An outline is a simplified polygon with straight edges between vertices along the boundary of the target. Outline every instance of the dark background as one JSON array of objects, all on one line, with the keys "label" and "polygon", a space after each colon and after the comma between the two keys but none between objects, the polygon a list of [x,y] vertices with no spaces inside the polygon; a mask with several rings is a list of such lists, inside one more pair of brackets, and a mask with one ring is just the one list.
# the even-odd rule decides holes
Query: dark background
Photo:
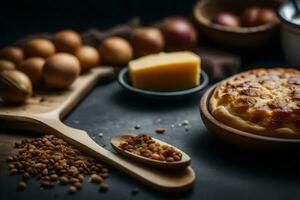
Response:
[{"label": "dark background", "polygon": [[81,31],[94,27],[103,29],[119,23],[123,23],[136,16],[140,16],[143,24],[147,24],[160,19],[165,16],[174,15],[190,15],[192,8],[196,1],[194,0],[153,0],[149,1],[139,0],[58,0],[22,0],[24,1],[8,0],[4,1],[2,0],[0,6],[0,46],[6,45],[25,35],[38,32],[53,32],[62,29],[69,28]]}]

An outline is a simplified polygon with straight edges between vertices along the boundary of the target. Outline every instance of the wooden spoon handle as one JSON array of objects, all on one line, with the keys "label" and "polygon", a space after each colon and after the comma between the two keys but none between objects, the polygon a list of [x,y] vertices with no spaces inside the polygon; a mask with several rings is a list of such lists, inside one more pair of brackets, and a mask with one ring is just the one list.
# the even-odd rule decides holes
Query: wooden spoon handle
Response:
[{"label": "wooden spoon handle", "polygon": [[72,128],[65,125],[60,120],[43,118],[39,117],[37,121],[46,127],[48,127],[48,131],[64,139],[79,149],[119,169],[143,182],[161,191],[170,192],[180,192],[189,189],[192,185],[195,179],[195,174],[192,168],[188,167],[179,171],[166,171],[150,168],[146,166],[142,165],[126,159],[105,149],[93,141],[85,131]]}]

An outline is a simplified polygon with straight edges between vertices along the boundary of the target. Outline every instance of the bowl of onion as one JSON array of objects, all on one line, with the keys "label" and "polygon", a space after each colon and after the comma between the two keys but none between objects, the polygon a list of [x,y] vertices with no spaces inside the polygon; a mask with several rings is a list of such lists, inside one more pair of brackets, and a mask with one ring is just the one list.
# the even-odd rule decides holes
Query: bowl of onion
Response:
[{"label": "bowl of onion", "polygon": [[267,43],[278,33],[280,21],[277,16],[277,10],[280,5],[280,0],[245,0],[241,1],[233,0],[200,0],[195,6],[193,12],[194,19],[198,24],[200,29],[203,34],[216,43],[224,46],[238,48],[255,48],[263,45]]}]

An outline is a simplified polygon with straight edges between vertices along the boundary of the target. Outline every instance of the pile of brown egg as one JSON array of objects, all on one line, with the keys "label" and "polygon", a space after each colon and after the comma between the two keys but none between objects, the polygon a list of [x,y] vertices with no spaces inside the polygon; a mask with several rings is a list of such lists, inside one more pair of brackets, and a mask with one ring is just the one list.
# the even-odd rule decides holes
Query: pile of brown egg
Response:
[{"label": "pile of brown egg", "polygon": [[83,45],[81,37],[78,33],[72,30],[64,30],[56,33],[51,40],[43,38],[35,38],[27,41],[23,48],[12,46],[3,47],[0,51],[0,95],[2,100],[9,103],[24,103],[31,95],[33,89],[37,89],[43,85],[50,88],[60,89],[64,89],[70,86],[74,82],[81,72],[85,72],[91,68],[98,65],[100,61],[100,56],[98,52],[94,47]]},{"label": "pile of brown egg", "polygon": [[98,50],[94,46],[83,45],[82,39],[79,33],[73,30],[63,30],[56,33],[50,39],[44,38],[35,38],[27,41],[23,48],[12,46],[5,47],[0,50],[0,100],[9,103],[24,103],[32,94],[32,89],[37,89],[43,85],[48,88],[61,89],[68,88],[76,79],[79,75],[100,64],[104,64],[112,66],[124,66],[131,60],[138,57],[161,52],[162,51],[173,51],[190,50],[197,44],[197,36],[196,31],[192,24],[184,18],[180,17],[169,17],[161,21],[160,25],[155,27],[140,27],[134,30],[128,40],[120,37],[109,37],[103,40]]}]

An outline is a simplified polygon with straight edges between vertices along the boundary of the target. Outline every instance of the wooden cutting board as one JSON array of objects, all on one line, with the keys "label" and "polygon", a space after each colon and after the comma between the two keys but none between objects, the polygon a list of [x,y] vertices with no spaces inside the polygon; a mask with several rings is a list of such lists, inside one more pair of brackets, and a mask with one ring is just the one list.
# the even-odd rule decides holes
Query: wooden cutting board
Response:
[{"label": "wooden cutting board", "polygon": [[94,68],[90,73],[80,76],[72,86],[67,91],[41,91],[29,100],[28,103],[20,106],[9,106],[0,104],[0,128],[9,128],[34,131],[38,132],[54,134],[64,139],[81,150],[129,174],[143,182],[161,191],[170,192],[177,192],[184,191],[190,188],[195,180],[196,175],[191,167],[188,167],[179,171],[169,171],[169,172],[151,168],[147,166],[136,163],[109,151],[100,146],[95,142],[89,136],[85,131],[68,127],[60,121],[99,80],[111,78],[114,76],[114,69],[109,67]]}]

